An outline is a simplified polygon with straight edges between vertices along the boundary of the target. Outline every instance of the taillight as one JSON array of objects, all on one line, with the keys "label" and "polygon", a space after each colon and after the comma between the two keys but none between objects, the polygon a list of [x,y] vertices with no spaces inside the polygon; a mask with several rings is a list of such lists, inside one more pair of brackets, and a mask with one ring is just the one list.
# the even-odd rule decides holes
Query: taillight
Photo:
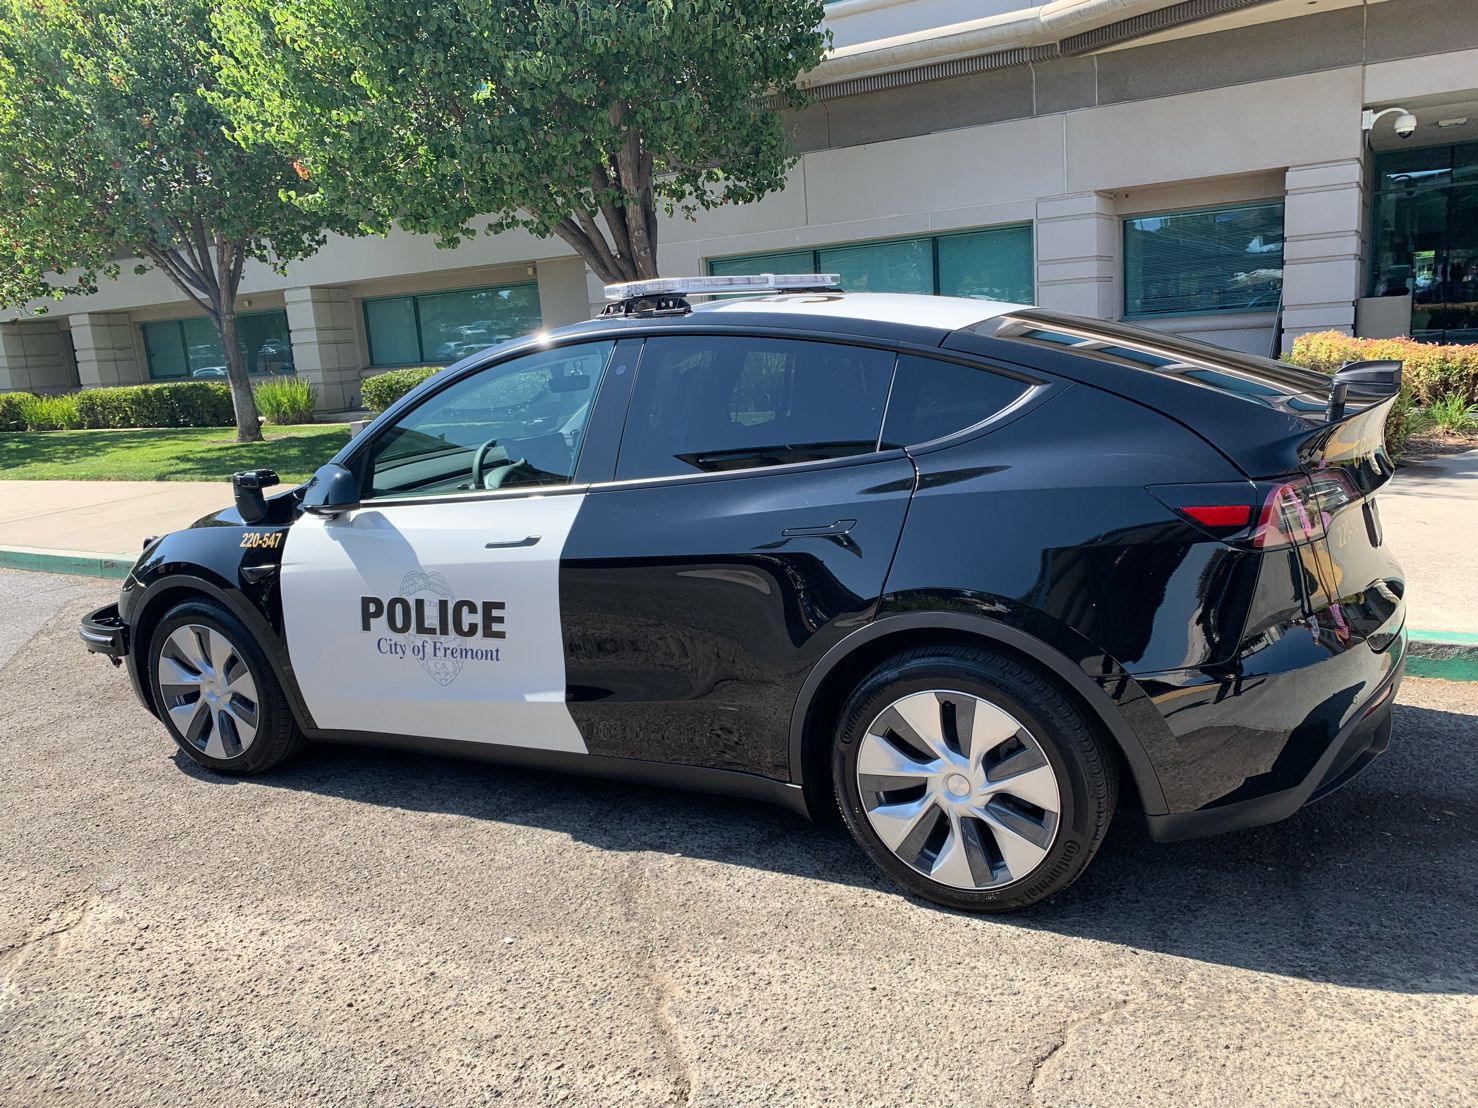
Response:
[{"label": "taillight", "polygon": [[1345,477],[1336,470],[1325,470],[1278,483],[1266,494],[1251,544],[1257,549],[1268,549],[1321,538],[1326,534],[1328,523],[1333,514],[1355,500],[1357,496]]},{"label": "taillight", "polygon": [[1237,505],[1192,505],[1179,508],[1181,512],[1195,521],[1209,528],[1241,528],[1248,525],[1251,515],[1251,506],[1244,504]]},{"label": "taillight", "polygon": [[1198,528],[1221,540],[1267,550],[1324,536],[1330,516],[1359,497],[1343,474],[1336,470],[1323,470],[1310,475],[1300,475],[1277,481],[1152,486],[1149,491],[1171,509]]}]

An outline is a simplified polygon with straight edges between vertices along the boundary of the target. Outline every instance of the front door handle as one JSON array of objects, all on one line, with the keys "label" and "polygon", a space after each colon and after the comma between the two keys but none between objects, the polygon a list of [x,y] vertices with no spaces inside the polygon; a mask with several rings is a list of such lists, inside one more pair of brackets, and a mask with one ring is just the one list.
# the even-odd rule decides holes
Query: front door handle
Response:
[{"label": "front door handle", "polygon": [[522,538],[487,542],[484,549],[499,549],[529,547],[539,543],[541,535],[529,535]]},{"label": "front door handle", "polygon": [[827,524],[784,528],[781,533],[783,537],[836,536],[847,535],[856,524],[856,520],[846,519]]}]

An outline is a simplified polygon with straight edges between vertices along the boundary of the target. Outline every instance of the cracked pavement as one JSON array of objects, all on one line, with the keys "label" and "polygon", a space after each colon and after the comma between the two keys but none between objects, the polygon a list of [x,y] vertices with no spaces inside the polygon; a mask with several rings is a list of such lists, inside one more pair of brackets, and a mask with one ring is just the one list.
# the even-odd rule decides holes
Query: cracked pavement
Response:
[{"label": "cracked pavement", "polygon": [[81,650],[75,620],[116,593],[112,583],[0,571],[0,1105],[550,1104],[595,1105],[1439,1105],[1472,1103],[1478,1070],[1478,686],[1411,680],[1403,687],[1392,750],[1352,785],[1279,826],[1213,839],[1157,846],[1124,810],[1086,877],[1042,911],[1000,919],[972,918],[911,901],[886,884],[843,834],[759,805],[392,752],[328,747],[262,779],[226,780],[195,770],[133,699],[125,675]]}]

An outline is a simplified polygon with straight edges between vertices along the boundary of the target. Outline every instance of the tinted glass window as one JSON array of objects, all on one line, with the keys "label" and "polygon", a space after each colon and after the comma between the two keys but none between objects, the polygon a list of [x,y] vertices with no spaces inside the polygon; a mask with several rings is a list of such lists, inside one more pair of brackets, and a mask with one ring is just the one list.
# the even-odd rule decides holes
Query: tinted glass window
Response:
[{"label": "tinted glass window", "polygon": [[1282,284],[1284,210],[1281,201],[1244,206],[1135,217],[1124,222],[1125,316],[1228,311],[1272,311],[1277,308]]},{"label": "tinted glass window", "polygon": [[437,364],[449,363],[538,328],[542,320],[537,285],[524,284],[367,300],[362,303],[372,365]]},{"label": "tinted glass window", "polygon": [[885,446],[902,446],[930,441],[970,427],[992,416],[1019,398],[1028,388],[1023,382],[975,367],[903,354],[899,360],[883,435]]},{"label": "tinted glass window", "polygon": [[[226,375],[224,352],[214,326],[205,318],[195,317],[187,319],[148,323],[141,325],[150,376],[154,380],[186,378],[224,379]],[[248,373],[255,375],[292,373],[294,369],[290,332],[285,310],[237,314],[238,341]]]},{"label": "tinted glass window", "polygon": [[698,336],[649,340],[644,351],[627,418],[618,464],[618,478],[627,479],[761,467],[855,455],[875,450],[894,357],[891,353],[846,345],[754,337]]},{"label": "tinted glass window", "polygon": [[1034,299],[1034,272],[1032,227],[1026,223],[944,235],[829,246],[816,250],[792,251],[712,259],[708,270],[715,275],[838,272],[842,287],[850,291],[913,292],[1029,303]]},{"label": "tinted glass window", "polygon": [[602,342],[537,352],[492,366],[445,389],[410,411],[372,444],[369,464],[371,496],[422,496],[451,494],[473,490],[564,484],[570,481],[597,384],[615,344]]}]

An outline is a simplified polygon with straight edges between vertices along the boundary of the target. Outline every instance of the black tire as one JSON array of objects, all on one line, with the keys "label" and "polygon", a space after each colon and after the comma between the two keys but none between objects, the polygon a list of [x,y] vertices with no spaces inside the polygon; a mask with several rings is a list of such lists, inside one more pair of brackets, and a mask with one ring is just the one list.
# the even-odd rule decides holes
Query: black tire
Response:
[{"label": "black tire", "polygon": [[[181,603],[170,610],[153,630],[147,648],[147,677],[160,718],[180,749],[196,763],[221,774],[245,776],[264,772],[298,753],[306,742],[296,724],[282,688],[255,638],[236,616],[216,602],[203,599]],[[175,631],[192,626],[206,628],[224,637],[234,651],[235,661],[228,668],[235,674],[239,663],[244,663],[256,697],[245,702],[255,708],[256,730],[247,744],[235,743],[240,752],[223,757],[206,752],[201,742],[188,739],[169,709],[172,700],[160,676],[172,663],[163,659]],[[199,693],[192,702],[187,694],[174,700],[182,707],[199,702]],[[218,726],[213,718],[203,726],[207,744],[210,731]],[[214,711],[203,713],[211,718],[222,714]]]},{"label": "black tire", "polygon": [[[836,796],[845,824],[866,853],[897,882],[916,895],[956,909],[987,913],[1013,912],[1043,902],[1066,888],[1085,870],[1104,838],[1117,802],[1118,764],[1095,725],[1054,683],[1029,666],[983,649],[945,645],[912,649],[887,660],[864,679],[842,709],[833,746],[832,770]],[[1045,856],[1020,878],[1011,878],[1009,867],[995,869],[993,879],[1003,883],[965,889],[934,880],[890,849],[871,824],[856,769],[866,732],[885,710],[910,694],[942,690],[968,694],[1007,712],[1035,742],[1054,774],[1060,807]],[[874,808],[901,795],[913,804],[944,792],[931,786],[917,786],[915,792],[872,792]],[[999,838],[983,820],[975,820],[981,830],[959,832],[962,841],[972,834]],[[940,835],[952,834],[945,805],[940,804],[938,815],[919,818],[945,821]],[[985,853],[977,848],[971,861],[972,874],[977,874]],[[953,718],[954,706],[947,695],[941,698],[941,710]],[[899,844],[909,854],[918,849],[917,837]],[[1010,740],[1004,751],[1019,750],[1019,740]],[[1041,767],[1040,757],[1034,749],[1026,753]],[[930,858],[927,846],[914,860]],[[962,805],[973,801],[945,798]]]}]

